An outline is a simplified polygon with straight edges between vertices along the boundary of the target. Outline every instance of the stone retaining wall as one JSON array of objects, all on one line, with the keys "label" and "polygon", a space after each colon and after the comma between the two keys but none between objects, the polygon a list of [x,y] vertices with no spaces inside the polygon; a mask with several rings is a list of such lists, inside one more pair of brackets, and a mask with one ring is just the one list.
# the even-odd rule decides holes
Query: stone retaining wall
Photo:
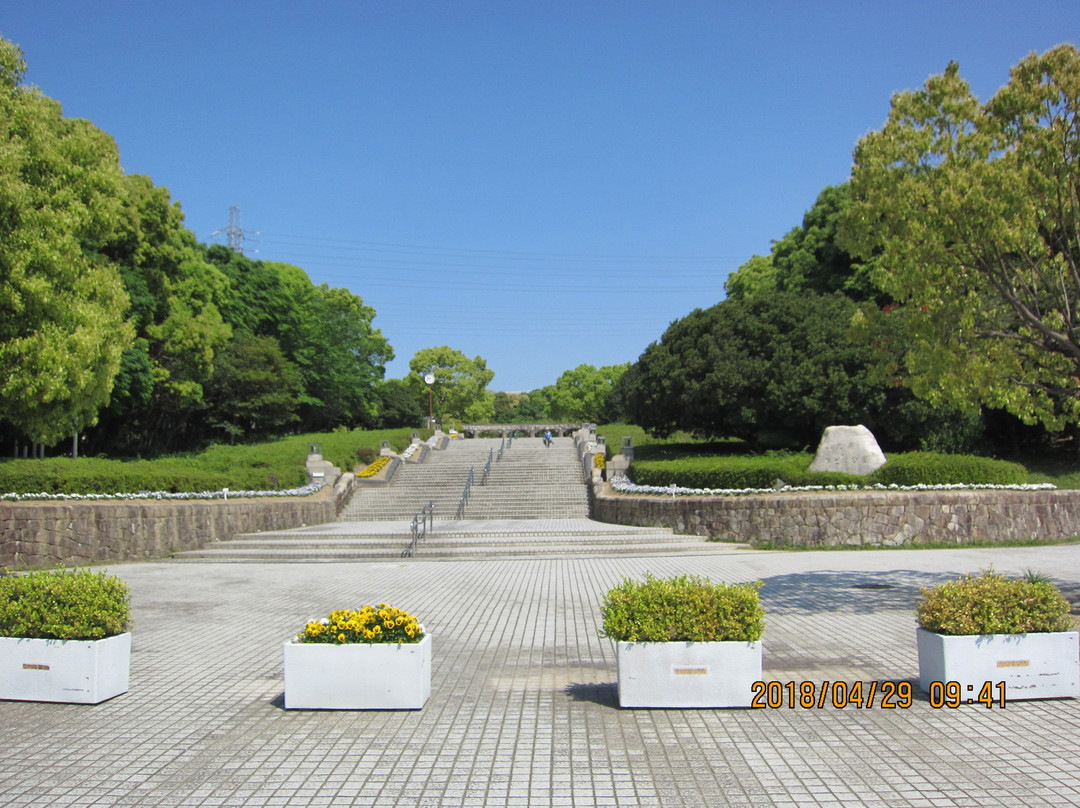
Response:
[{"label": "stone retaining wall", "polygon": [[0,504],[0,568],[19,568],[167,558],[173,552],[200,548],[211,540],[226,540],[243,533],[284,529],[333,521],[352,488],[352,474],[308,497],[257,498],[220,500],[156,501],[50,502],[34,501]]},{"label": "stone retaining wall", "polygon": [[1035,539],[1053,540],[1080,536],[1080,490],[1033,491],[855,492],[840,493],[782,494],[723,497],[669,497],[619,494],[603,483],[594,490],[593,517],[600,521],[627,525],[672,527],[676,532],[764,546],[806,545],[826,546],[847,544],[889,546],[935,542],[955,543]]}]

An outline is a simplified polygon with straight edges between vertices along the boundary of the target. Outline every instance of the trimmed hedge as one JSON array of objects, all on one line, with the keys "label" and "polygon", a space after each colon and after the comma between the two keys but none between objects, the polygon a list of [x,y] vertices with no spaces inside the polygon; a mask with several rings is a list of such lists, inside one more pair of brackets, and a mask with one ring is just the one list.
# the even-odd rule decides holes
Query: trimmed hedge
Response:
[{"label": "trimmed hedge", "polygon": [[[11,460],[0,463],[0,492],[66,494],[111,494],[143,491],[186,492],[232,488],[269,488],[266,472],[252,476],[248,469],[232,474],[197,468],[179,461],[120,461],[94,458],[73,460],[65,458],[50,458],[37,460]],[[241,477],[256,484],[242,485],[237,479]]]},{"label": "trimmed hedge", "polygon": [[377,455],[382,440],[389,440],[394,451],[400,452],[411,443],[411,429],[372,431],[345,431],[302,435],[256,444],[214,445],[197,454],[166,457],[153,460],[124,460],[101,458],[0,459],[0,493],[35,494],[100,494],[135,493],[141,491],[183,493],[228,489],[260,491],[293,489],[307,484],[306,457],[312,443],[320,446],[323,457],[347,473],[357,464],[358,450]]},{"label": "trimmed hedge", "polygon": [[807,454],[786,456],[712,456],[686,457],[670,460],[633,460],[628,473],[634,482],[643,485],[667,486],[673,484],[690,488],[737,489],[773,487],[778,478],[792,486],[819,485],[851,485],[865,482],[866,478],[855,475],[827,472],[810,473],[807,469],[814,456]]},{"label": "trimmed hedge", "polygon": [[639,485],[669,486],[673,484],[690,488],[725,489],[771,489],[778,478],[793,486],[863,485],[1023,484],[1028,481],[1027,470],[1020,464],[976,456],[934,454],[922,452],[891,455],[886,464],[869,476],[807,471],[814,455],[805,453],[782,456],[741,456],[735,455],[687,456],[662,460],[633,460],[628,475]]},{"label": "trimmed hedge", "polygon": [[1028,482],[1028,473],[1025,467],[1017,463],[970,455],[952,455],[921,452],[912,452],[888,456],[888,462],[870,476],[871,482],[887,485],[950,484],[1023,484]]}]

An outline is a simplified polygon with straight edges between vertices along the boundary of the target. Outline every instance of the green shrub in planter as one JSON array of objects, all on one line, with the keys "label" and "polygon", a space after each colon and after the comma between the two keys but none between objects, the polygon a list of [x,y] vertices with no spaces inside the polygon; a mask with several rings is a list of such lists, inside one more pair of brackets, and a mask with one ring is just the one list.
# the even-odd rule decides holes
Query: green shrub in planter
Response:
[{"label": "green shrub in planter", "polygon": [[1026,579],[1009,579],[990,569],[978,575],[968,575],[922,591],[923,599],[916,608],[916,616],[919,626],[925,630],[944,635],[982,635],[1060,632],[1072,630],[1074,621],[1070,614],[1070,604],[1052,583],[1030,576]]},{"label": "green shrub in planter", "polygon": [[659,579],[647,574],[642,582],[626,579],[606,594],[602,607],[602,634],[618,642],[686,642],[759,641],[764,633],[764,611],[760,603],[758,592],[761,582],[729,585],[724,583],[714,584],[708,579],[694,576],[681,576],[668,579]]},{"label": "green shrub in planter", "polygon": [[39,571],[0,577],[0,636],[39,639],[76,640],[96,640],[124,633],[132,627],[128,586],[118,578],[85,570],[53,571]]}]

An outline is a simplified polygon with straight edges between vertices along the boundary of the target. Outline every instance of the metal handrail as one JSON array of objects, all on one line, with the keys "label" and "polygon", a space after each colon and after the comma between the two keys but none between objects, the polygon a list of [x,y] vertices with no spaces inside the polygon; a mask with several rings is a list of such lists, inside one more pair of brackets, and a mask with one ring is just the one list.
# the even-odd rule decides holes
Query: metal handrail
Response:
[{"label": "metal handrail", "polygon": [[480,484],[482,485],[486,485],[487,479],[490,472],[493,455],[493,449],[489,449],[489,454],[484,467]]},{"label": "metal handrail", "polygon": [[506,437],[504,436],[501,442],[499,451],[496,457],[496,461],[501,461],[503,454],[504,450],[506,447]]},{"label": "metal handrail", "polygon": [[471,466],[464,489],[459,502],[456,518],[460,520],[464,517],[464,512],[469,498],[470,490],[474,475],[474,468]]},{"label": "metal handrail", "polygon": [[402,557],[414,557],[419,541],[425,538],[428,532],[433,529],[433,511],[434,513],[433,501],[429,501],[428,505],[422,508],[420,512],[413,517],[411,525],[411,540],[410,544],[401,554]]}]

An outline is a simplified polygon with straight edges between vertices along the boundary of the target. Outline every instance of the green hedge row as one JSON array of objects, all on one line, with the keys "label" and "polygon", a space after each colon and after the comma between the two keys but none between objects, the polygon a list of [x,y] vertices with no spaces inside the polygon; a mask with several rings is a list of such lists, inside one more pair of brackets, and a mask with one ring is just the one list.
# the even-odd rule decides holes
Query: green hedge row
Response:
[{"label": "green hedge row", "polygon": [[974,456],[933,454],[915,452],[890,456],[886,464],[869,476],[807,471],[814,455],[805,453],[786,456],[718,456],[684,457],[668,460],[634,460],[630,466],[629,477],[639,485],[668,486],[673,484],[690,488],[731,489],[772,488],[778,478],[793,486],[864,485],[1020,484],[1028,482],[1027,470],[1020,464]]},{"label": "green hedge row", "polygon": [[11,460],[0,463],[0,493],[95,494],[135,493],[140,491],[189,492],[220,490],[227,487],[234,490],[259,490],[297,487],[306,483],[304,468],[284,470],[284,479],[265,468],[240,467],[230,472],[195,467],[181,461],[125,461],[102,459],[78,459],[51,458],[39,460]]},{"label": "green hedge row", "polygon": [[[318,445],[324,458],[348,473],[360,461],[358,454],[377,456],[382,440],[389,440],[394,451],[402,452],[411,441],[412,430],[346,431],[301,435],[255,444],[213,445],[201,453],[150,460],[124,460],[97,458],[0,459],[0,493],[97,494],[135,493],[141,491],[173,493],[230,490],[282,490],[300,487],[307,483],[306,457],[313,444]],[[421,432],[425,439],[431,433]]]},{"label": "green hedge row", "polygon": [[735,489],[758,488],[771,488],[779,478],[791,486],[859,484],[864,478],[853,475],[833,473],[811,473],[807,471],[813,455],[799,454],[785,457],[751,456],[717,456],[685,457],[669,460],[636,460],[632,462],[629,473],[632,480],[639,485],[667,486],[674,484],[690,488]]},{"label": "green hedge row", "polygon": [[870,476],[874,483],[905,485],[932,484],[1023,484],[1028,482],[1028,471],[1022,464],[978,456],[939,454],[918,452],[888,455],[888,462]]}]

